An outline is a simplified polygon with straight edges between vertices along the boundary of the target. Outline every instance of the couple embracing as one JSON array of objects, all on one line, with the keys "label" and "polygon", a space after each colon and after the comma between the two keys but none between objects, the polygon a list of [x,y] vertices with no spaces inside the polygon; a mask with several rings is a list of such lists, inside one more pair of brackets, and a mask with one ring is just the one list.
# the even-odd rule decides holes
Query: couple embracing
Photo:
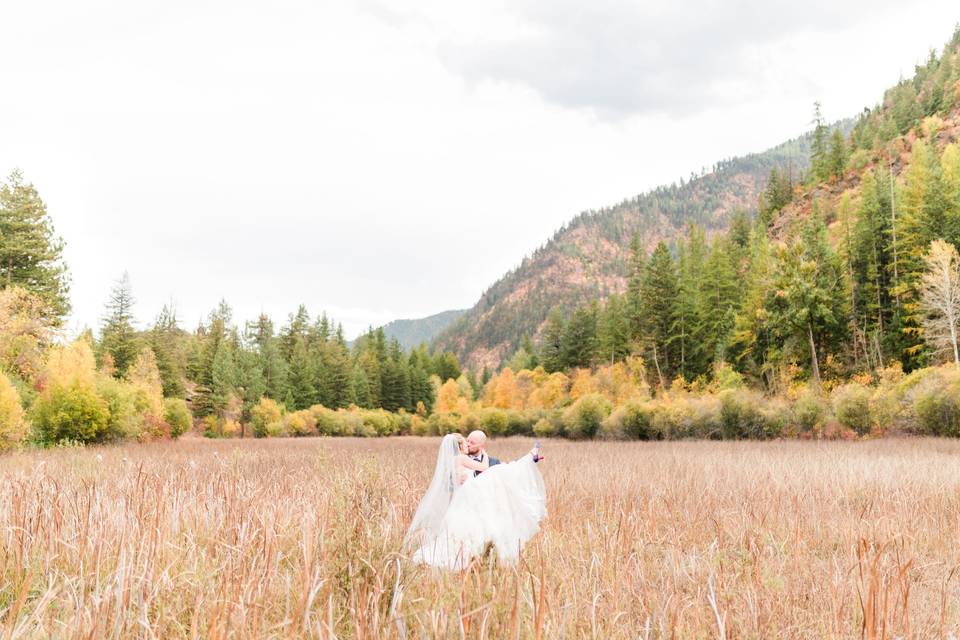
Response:
[{"label": "couple embracing", "polygon": [[464,569],[490,545],[495,549],[501,562],[515,562],[523,545],[538,531],[540,522],[546,514],[546,499],[543,479],[536,464],[541,458],[539,444],[519,459],[505,463],[489,456],[485,450],[486,436],[482,431],[474,431],[466,438],[457,433],[445,435],[441,442],[433,479],[414,516],[405,540],[413,552],[412,560],[438,568]]}]

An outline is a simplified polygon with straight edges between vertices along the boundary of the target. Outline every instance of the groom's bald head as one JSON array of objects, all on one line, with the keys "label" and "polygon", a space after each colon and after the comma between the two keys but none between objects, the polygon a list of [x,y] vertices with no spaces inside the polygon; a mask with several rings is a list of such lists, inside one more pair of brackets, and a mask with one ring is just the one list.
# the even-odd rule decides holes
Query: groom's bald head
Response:
[{"label": "groom's bald head", "polygon": [[468,452],[472,455],[483,449],[485,445],[487,438],[486,434],[480,430],[475,430],[470,433],[467,438],[467,444]]}]

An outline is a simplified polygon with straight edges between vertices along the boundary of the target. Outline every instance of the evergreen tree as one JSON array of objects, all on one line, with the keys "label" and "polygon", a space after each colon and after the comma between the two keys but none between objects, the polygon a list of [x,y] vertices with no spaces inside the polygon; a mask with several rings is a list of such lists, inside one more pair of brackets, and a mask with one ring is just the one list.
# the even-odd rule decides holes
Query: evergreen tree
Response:
[{"label": "evergreen tree", "polygon": [[147,337],[149,344],[155,355],[158,369],[161,376],[164,397],[183,398],[185,393],[184,378],[185,374],[184,365],[179,347],[182,341],[182,333],[178,326],[175,309],[170,305],[164,305]]},{"label": "evergreen tree", "polygon": [[904,368],[909,371],[925,363],[924,344],[921,337],[921,313],[919,305],[919,282],[925,266],[924,257],[931,241],[943,236],[947,228],[948,195],[938,155],[931,145],[924,140],[917,140],[914,145],[910,163],[898,201],[899,207],[897,222],[899,269],[899,280],[894,289],[903,309],[903,315],[900,329],[905,346],[902,357]]},{"label": "evergreen tree", "polygon": [[373,408],[375,405],[370,382],[363,367],[356,365],[353,370],[351,386],[354,394],[354,401],[356,405],[362,408]]},{"label": "evergreen tree", "polygon": [[597,321],[597,332],[598,358],[611,363],[624,360],[630,353],[630,343],[629,326],[624,296],[610,295]]},{"label": "evergreen tree", "polygon": [[222,412],[228,409],[238,383],[238,374],[233,345],[226,339],[221,339],[217,347],[212,364],[211,374],[210,401],[213,411]]},{"label": "evergreen tree", "polygon": [[702,320],[699,344],[709,363],[726,361],[726,350],[734,328],[736,312],[740,305],[738,275],[731,259],[730,242],[725,238],[719,238],[711,246],[709,256],[703,269],[699,315]]},{"label": "evergreen tree", "polygon": [[329,382],[329,388],[328,407],[333,408],[345,408],[354,402],[352,383],[352,367],[349,355],[345,346],[334,340],[330,345],[327,378]]},{"label": "evergreen tree", "polygon": [[675,264],[665,243],[660,242],[655,249],[645,267],[642,289],[642,331],[649,355],[648,361],[653,363],[661,385],[664,386],[673,377],[673,330],[676,321],[678,285]]},{"label": "evergreen tree", "polygon": [[763,229],[758,229],[751,235],[749,269],[749,278],[743,300],[735,321],[734,332],[730,347],[731,357],[738,369],[756,379],[762,380],[767,389],[774,389],[776,382],[775,370],[780,361],[780,350],[778,338],[778,330],[768,304],[773,291],[773,279],[775,275],[775,266],[770,241]]},{"label": "evergreen tree", "polygon": [[836,128],[831,135],[827,162],[829,175],[839,179],[843,177],[847,162],[847,152],[845,143],[842,132]]},{"label": "evergreen tree", "polygon": [[818,386],[821,381],[819,362],[829,341],[842,331],[844,314],[843,303],[842,273],[838,258],[827,241],[825,225],[817,218],[812,218],[804,224],[801,237],[779,252],[777,270],[774,282],[775,292],[770,305],[771,311],[784,336],[799,355],[806,349],[809,356],[810,370],[814,381]]},{"label": "evergreen tree", "polygon": [[595,301],[589,305],[582,306],[575,310],[570,320],[566,325],[561,342],[564,368],[583,367],[588,367],[592,366],[597,350],[597,305]]},{"label": "evergreen tree", "polygon": [[[560,308],[554,308],[549,314],[543,329],[540,356],[540,360],[545,370],[549,373],[561,371],[565,368],[563,336],[564,336],[565,326]],[[484,377],[488,376],[488,372],[484,369]]]},{"label": "evergreen tree", "polygon": [[830,173],[828,142],[828,130],[821,113],[821,106],[819,102],[814,102],[814,118],[812,122],[814,129],[811,142],[810,175],[813,183],[823,182],[829,177]]},{"label": "evergreen tree", "polygon": [[258,366],[262,374],[264,385],[264,395],[278,402],[284,403],[289,391],[288,380],[288,366],[282,355],[280,342],[274,334],[274,326],[272,321],[266,314],[261,314],[256,322],[249,325],[247,330],[258,357]]},{"label": "evergreen tree", "polygon": [[782,209],[793,200],[793,186],[788,175],[774,167],[770,172],[766,187],[761,195],[759,205],[759,217],[765,227],[769,227]]},{"label": "evergreen tree", "polygon": [[705,370],[703,343],[703,329],[700,311],[700,302],[706,252],[706,244],[704,228],[698,225],[690,225],[687,242],[681,245],[679,252],[677,304],[676,309],[675,323],[672,330],[673,344],[678,353],[678,371],[686,379],[692,379]]},{"label": "evergreen tree", "polygon": [[24,182],[20,171],[13,171],[4,184],[0,185],[0,288],[18,285],[39,296],[45,301],[52,315],[50,319],[59,325],[70,311],[68,278],[67,269],[62,257],[63,241],[56,236],[44,203],[33,185]]},{"label": "evergreen tree", "polygon": [[631,239],[629,256],[628,261],[626,307],[630,338],[632,340],[638,340],[642,334],[643,303],[642,292],[645,269],[645,258],[638,234],[634,234]]},{"label": "evergreen tree", "polygon": [[132,324],[133,320],[132,309],[135,302],[128,274],[125,271],[120,280],[115,283],[106,306],[107,313],[103,319],[101,328],[100,351],[101,359],[104,354],[109,353],[113,361],[115,369],[114,375],[119,378],[123,376],[136,357],[140,349],[138,337]]},{"label": "evergreen tree", "polygon": [[293,410],[307,409],[317,403],[317,373],[314,360],[311,356],[305,336],[296,335],[294,341],[289,364],[289,372],[288,379],[293,402]]}]

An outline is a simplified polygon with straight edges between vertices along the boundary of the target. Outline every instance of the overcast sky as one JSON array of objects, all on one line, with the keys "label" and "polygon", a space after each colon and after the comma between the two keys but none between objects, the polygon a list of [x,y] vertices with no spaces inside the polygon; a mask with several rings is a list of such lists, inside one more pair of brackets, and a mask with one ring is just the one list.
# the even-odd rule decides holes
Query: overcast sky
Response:
[{"label": "overcast sky", "polygon": [[191,329],[224,297],[242,321],[265,311],[279,323],[300,303],[342,321],[350,338],[369,325],[473,305],[482,291],[580,211],[611,204],[731,156],[765,149],[807,129],[815,99],[829,119],[853,116],[949,38],[960,15],[956,0],[846,2],[543,0],[401,2],[388,0],[130,2],[101,0],[90,2],[18,2],[5,4],[0,47],[4,68],[0,118],[0,173],[19,167],[45,198],[58,233],[66,239],[74,312],[70,327],[97,326],[111,286],[126,269],[131,277],[141,327],[151,321],[165,301],[174,300],[183,325]]}]

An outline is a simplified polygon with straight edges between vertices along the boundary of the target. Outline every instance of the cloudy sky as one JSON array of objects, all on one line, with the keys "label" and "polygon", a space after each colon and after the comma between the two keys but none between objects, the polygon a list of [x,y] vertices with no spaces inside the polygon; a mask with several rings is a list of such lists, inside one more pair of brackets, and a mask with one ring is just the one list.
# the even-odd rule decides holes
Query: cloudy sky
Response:
[{"label": "cloudy sky", "polygon": [[692,0],[683,3],[615,0],[403,1],[385,0],[131,2],[127,1],[41,2],[7,3],[0,38],[0,59],[5,60],[0,116],[0,173],[19,167],[44,197],[66,250],[73,281],[74,328],[97,325],[112,282],[129,271],[141,324],[149,323],[165,301],[174,301],[183,324],[191,328],[223,297],[243,320],[265,311],[281,322],[300,302],[342,321],[350,338],[368,325],[472,305],[483,290],[579,211],[610,204],[730,156],[768,148],[807,129],[815,99],[830,119],[854,115],[949,38],[960,16],[955,0],[907,3],[882,0],[788,2]]}]

